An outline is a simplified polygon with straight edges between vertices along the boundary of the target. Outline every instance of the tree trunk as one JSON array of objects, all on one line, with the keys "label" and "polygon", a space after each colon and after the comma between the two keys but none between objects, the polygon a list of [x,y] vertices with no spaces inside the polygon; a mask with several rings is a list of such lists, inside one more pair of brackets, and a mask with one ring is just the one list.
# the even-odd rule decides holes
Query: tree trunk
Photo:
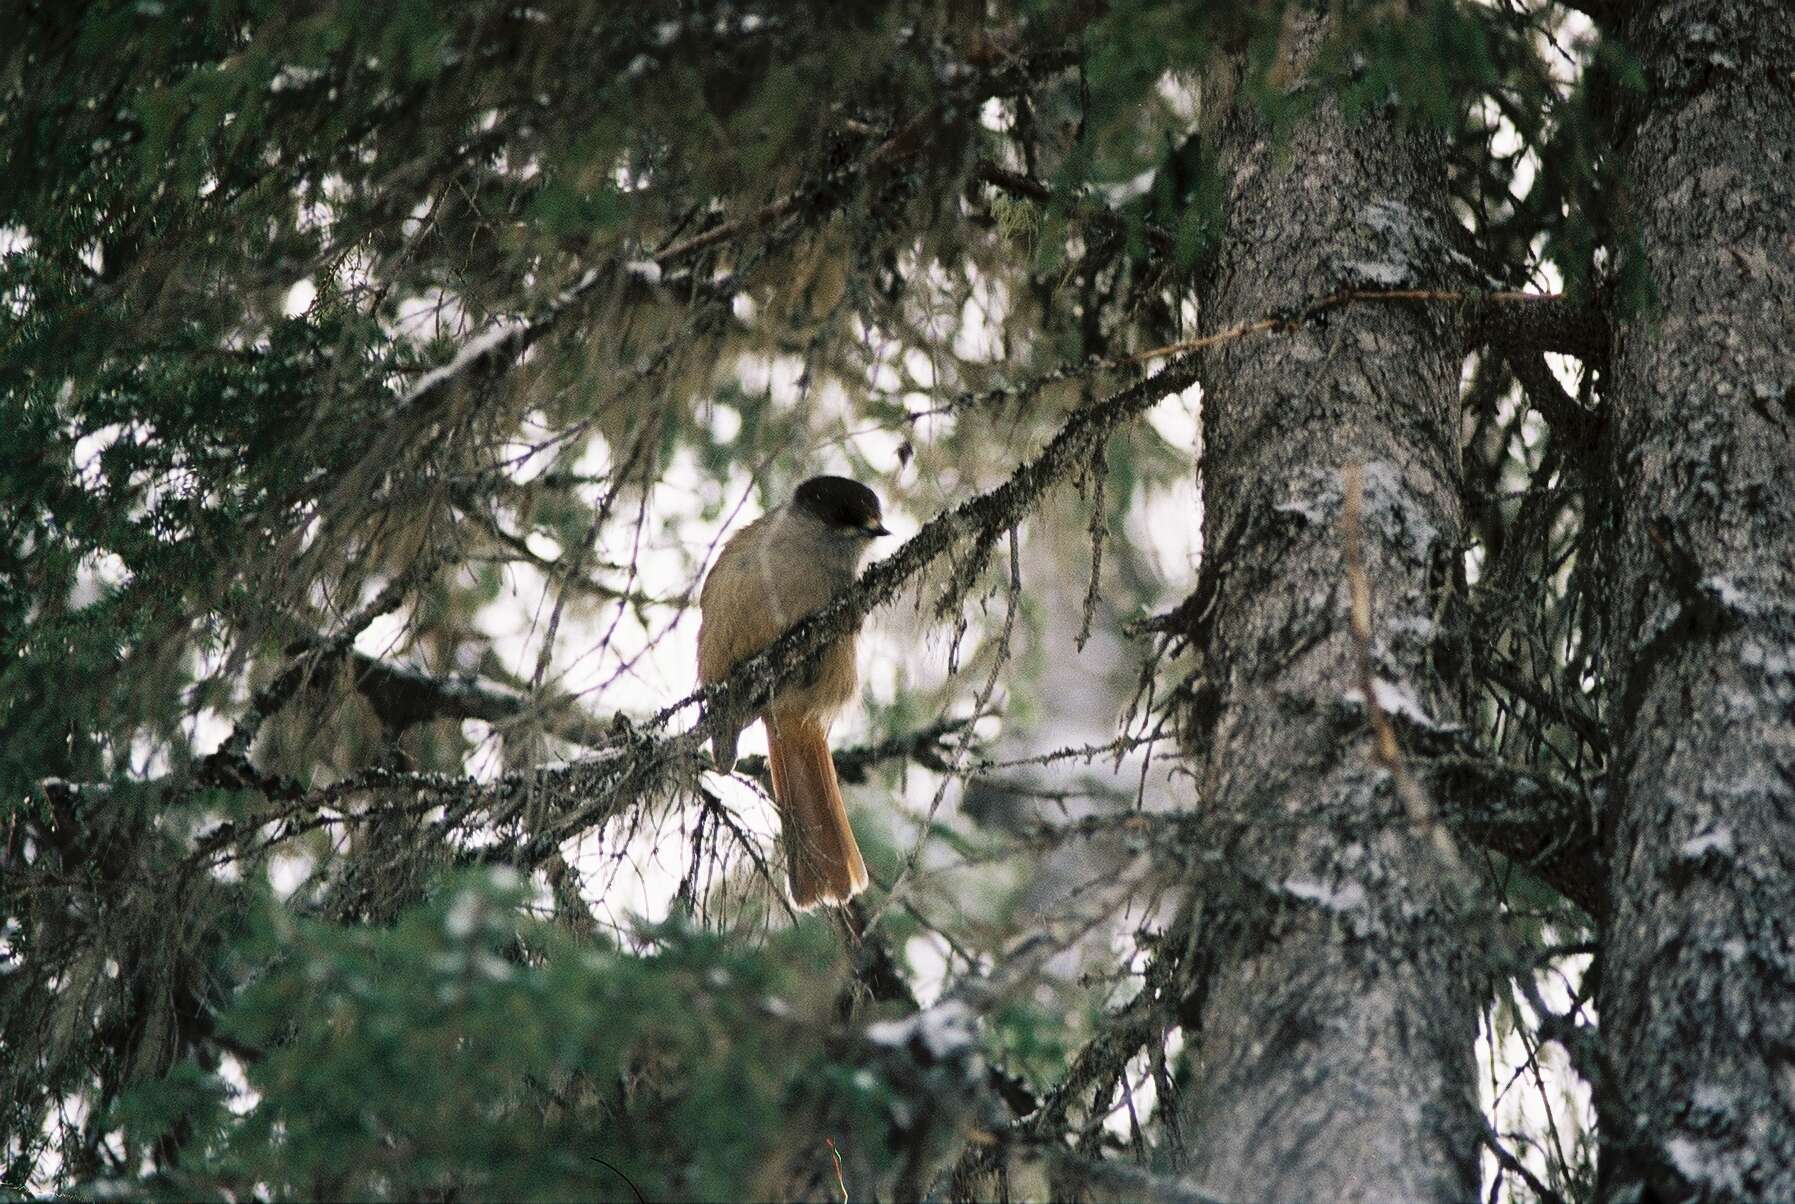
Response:
[{"label": "tree trunk", "polygon": [[[1283,336],[1227,343],[1204,367],[1205,572],[1217,574],[1216,606],[1191,635],[1205,656],[1205,680],[1189,722],[1190,752],[1205,764],[1198,806],[1209,830],[1194,855],[1213,868],[1195,888],[1197,956],[1185,1024],[1198,1049],[1186,1105],[1192,1182],[1224,1199],[1454,1200],[1476,1197],[1479,1118],[1474,1092],[1475,980],[1454,912],[1456,858],[1441,831],[1416,822],[1372,754],[1349,615],[1349,578],[1343,532],[1346,469],[1364,466],[1363,559],[1374,597],[1371,661],[1382,701],[1420,721],[1449,722],[1454,707],[1441,683],[1436,606],[1452,577],[1459,535],[1457,386],[1461,360],[1449,313],[1394,305],[1356,305]],[[1380,114],[1348,121],[1331,100],[1276,134],[1248,100],[1233,107],[1219,132],[1219,164],[1228,188],[1229,234],[1205,300],[1208,330],[1293,307],[1343,287],[1448,285],[1442,146]],[[1283,79],[1294,80],[1314,53],[1322,27],[1312,21],[1288,29]]]},{"label": "tree trunk", "polygon": [[1629,37],[1646,73],[1625,165],[1632,218],[1656,301],[1619,326],[1613,394],[1620,508],[1617,587],[1610,614],[1617,758],[1607,826],[1608,929],[1598,1001],[1611,1081],[1601,1093],[1604,1198],[1795,1199],[1795,19],[1784,0],[1673,0],[1641,7]]}]

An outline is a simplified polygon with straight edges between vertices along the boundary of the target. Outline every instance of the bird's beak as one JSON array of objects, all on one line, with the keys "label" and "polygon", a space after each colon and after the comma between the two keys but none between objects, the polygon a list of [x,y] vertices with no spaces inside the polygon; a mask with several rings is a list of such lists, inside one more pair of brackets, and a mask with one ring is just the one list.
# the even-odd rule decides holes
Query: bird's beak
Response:
[{"label": "bird's beak", "polygon": [[869,537],[877,537],[891,534],[891,532],[876,520],[869,520],[864,529],[866,533]]}]

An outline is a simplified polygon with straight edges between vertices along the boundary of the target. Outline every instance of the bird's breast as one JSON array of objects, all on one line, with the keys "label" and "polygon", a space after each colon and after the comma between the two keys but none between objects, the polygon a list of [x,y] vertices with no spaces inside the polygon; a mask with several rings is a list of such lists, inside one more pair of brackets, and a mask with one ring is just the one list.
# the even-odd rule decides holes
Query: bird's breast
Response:
[{"label": "bird's breast", "polygon": [[[823,607],[852,577],[852,565],[841,570],[806,542],[801,520],[777,510],[741,531],[728,542],[706,580],[700,595],[699,680],[708,683],[723,679],[736,664],[766,647],[803,617]],[[825,647],[814,665],[779,692],[769,709],[783,718],[812,717],[827,721],[857,694],[856,639],[851,633]]]}]

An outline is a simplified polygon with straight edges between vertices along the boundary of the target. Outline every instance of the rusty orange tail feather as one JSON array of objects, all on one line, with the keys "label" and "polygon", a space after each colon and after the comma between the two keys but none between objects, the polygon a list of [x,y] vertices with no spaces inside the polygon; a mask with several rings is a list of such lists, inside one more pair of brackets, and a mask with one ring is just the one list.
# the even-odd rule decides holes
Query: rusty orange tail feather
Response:
[{"label": "rusty orange tail feather", "polygon": [[813,719],[777,719],[768,715],[769,760],[786,851],[791,894],[799,909],[826,903],[844,903],[868,885],[868,875],[848,819],[823,726]]}]

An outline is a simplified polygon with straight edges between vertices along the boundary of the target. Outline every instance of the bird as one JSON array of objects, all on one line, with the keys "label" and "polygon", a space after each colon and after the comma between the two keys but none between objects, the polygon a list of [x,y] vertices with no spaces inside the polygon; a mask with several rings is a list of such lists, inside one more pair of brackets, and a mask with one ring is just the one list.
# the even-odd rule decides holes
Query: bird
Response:
[{"label": "bird", "polygon": [[[698,673],[701,684],[714,684],[851,583],[874,539],[888,534],[877,495],[867,486],[846,477],[823,475],[803,480],[790,499],[740,530],[727,541],[701,589]],[[825,646],[802,675],[781,687],[755,717],[726,719],[712,736],[713,759],[720,773],[733,770],[740,731],[757,717],[766,727],[774,800],[779,814],[792,903],[800,909],[845,903],[868,886],[869,878],[847,815],[828,742],[830,723],[858,691],[857,631],[850,631]]]}]

